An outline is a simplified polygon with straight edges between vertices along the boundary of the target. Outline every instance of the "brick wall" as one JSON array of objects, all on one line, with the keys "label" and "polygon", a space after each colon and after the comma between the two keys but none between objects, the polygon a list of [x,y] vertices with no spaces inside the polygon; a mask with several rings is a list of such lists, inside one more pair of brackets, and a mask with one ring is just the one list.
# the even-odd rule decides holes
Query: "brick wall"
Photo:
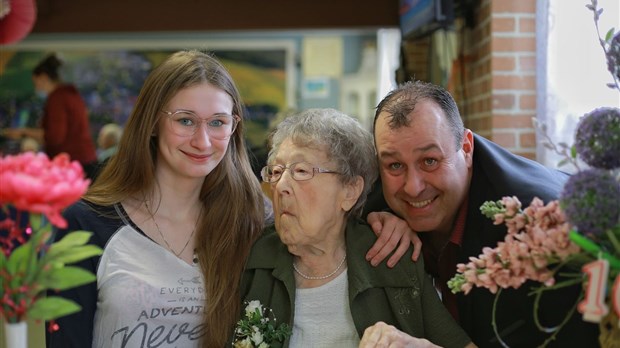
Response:
[{"label": "brick wall", "polygon": [[[531,121],[536,112],[536,0],[479,0],[479,7],[476,11],[476,27],[458,31],[459,57],[454,63],[448,88],[455,97],[467,127],[513,152],[535,160],[536,154],[536,135]],[[404,43],[409,75],[425,80],[423,71],[428,68],[427,62],[420,57],[427,57],[429,44],[423,38]],[[457,28],[463,25],[457,21]]]},{"label": "brick wall", "polygon": [[405,80],[416,80],[429,81],[429,61],[430,37],[426,37],[413,40],[408,40],[404,42],[402,48],[406,59],[404,60],[406,75]]},{"label": "brick wall", "polygon": [[536,137],[532,122],[536,109],[536,27],[535,20],[536,0],[509,1],[505,0],[482,0],[478,11],[477,26],[463,39],[466,79],[465,84],[467,100],[460,102],[468,104],[467,108],[469,112],[465,120],[468,127],[515,153],[534,159],[536,154]]}]

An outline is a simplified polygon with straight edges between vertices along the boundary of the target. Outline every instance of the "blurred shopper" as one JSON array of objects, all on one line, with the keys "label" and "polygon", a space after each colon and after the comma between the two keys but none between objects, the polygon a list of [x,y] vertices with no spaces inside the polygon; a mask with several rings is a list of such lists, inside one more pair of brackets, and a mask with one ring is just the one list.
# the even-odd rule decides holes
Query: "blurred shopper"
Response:
[{"label": "blurred shopper", "polygon": [[43,146],[49,157],[53,157],[62,152],[68,153],[72,160],[76,160],[81,163],[87,176],[92,177],[96,168],[97,158],[95,145],[90,132],[87,107],[75,86],[60,82],[59,69],[63,63],[52,53],[44,59],[34,68],[32,77],[37,95],[45,99],[45,103],[41,122]]},{"label": "blurred shopper", "polygon": [[103,126],[99,132],[97,141],[98,149],[97,159],[100,165],[106,162],[117,150],[117,146],[120,140],[122,133],[122,127],[115,123],[108,123]]}]

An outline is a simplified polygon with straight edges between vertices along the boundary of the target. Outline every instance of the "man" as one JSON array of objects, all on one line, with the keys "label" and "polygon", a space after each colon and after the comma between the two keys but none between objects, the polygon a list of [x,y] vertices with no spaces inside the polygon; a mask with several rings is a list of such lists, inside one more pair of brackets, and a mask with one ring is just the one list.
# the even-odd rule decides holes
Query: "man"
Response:
[{"label": "man", "polygon": [[[467,295],[451,293],[445,283],[456,274],[456,263],[467,263],[469,256],[478,256],[484,247],[495,247],[506,235],[506,226],[495,226],[491,220],[483,216],[479,209],[483,202],[500,200],[503,196],[517,196],[525,206],[536,196],[546,201],[557,198],[567,178],[565,173],[547,168],[535,162],[512,154],[464,127],[455,101],[445,89],[431,84],[417,81],[403,84],[386,96],[377,107],[374,124],[375,143],[379,161],[383,197],[377,192],[366,207],[366,211],[376,211],[385,208],[385,201],[393,212],[405,219],[413,230],[419,232],[427,272],[433,277],[444,304],[478,347],[502,347],[492,325],[492,319],[495,297],[487,289],[477,288]],[[551,335],[542,333],[535,325],[533,312],[535,296],[528,296],[530,286],[540,284],[528,282],[519,289],[505,289],[498,300],[496,310],[497,330],[502,341],[511,347],[536,347]],[[580,288],[575,286],[566,290],[550,292],[542,297],[538,313],[542,326],[553,327],[560,324],[576,302]],[[596,347],[597,326],[582,321],[579,313],[575,312],[550,346]]]}]

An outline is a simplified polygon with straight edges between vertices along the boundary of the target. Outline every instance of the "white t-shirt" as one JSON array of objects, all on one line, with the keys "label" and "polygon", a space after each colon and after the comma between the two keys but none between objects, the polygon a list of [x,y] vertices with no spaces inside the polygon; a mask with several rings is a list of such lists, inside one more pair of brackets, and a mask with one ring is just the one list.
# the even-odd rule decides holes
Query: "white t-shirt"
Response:
[{"label": "white t-shirt", "polygon": [[202,322],[206,297],[203,280],[199,267],[188,264],[135,229],[131,224],[127,223],[122,227],[108,240],[97,270],[97,281],[98,295],[93,334],[93,347],[197,347],[204,328]]}]

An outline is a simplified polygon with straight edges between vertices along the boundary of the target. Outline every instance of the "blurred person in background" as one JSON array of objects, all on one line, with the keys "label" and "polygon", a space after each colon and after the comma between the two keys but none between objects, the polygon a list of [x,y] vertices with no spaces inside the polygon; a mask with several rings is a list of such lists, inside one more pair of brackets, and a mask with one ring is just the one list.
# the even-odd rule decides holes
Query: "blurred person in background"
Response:
[{"label": "blurred person in background", "polygon": [[117,152],[118,144],[120,141],[122,134],[122,127],[115,123],[107,123],[99,130],[97,140],[97,166],[92,178],[94,181],[113,155]]},{"label": "blurred person in background", "polygon": [[23,130],[21,136],[27,135],[39,140],[48,156],[51,158],[62,152],[68,153],[72,160],[77,160],[82,165],[87,176],[92,178],[97,165],[97,157],[95,145],[90,132],[87,106],[74,85],[61,82],[59,74],[59,69],[62,63],[54,53],[46,57],[33,69],[32,78],[37,95],[45,100],[44,108],[41,123],[41,130]]},{"label": "blurred person in background", "polygon": [[97,144],[98,148],[97,159],[99,164],[103,164],[107,159],[117,152],[117,146],[120,140],[122,133],[122,127],[115,123],[109,123],[104,125],[101,129],[98,134]]}]

